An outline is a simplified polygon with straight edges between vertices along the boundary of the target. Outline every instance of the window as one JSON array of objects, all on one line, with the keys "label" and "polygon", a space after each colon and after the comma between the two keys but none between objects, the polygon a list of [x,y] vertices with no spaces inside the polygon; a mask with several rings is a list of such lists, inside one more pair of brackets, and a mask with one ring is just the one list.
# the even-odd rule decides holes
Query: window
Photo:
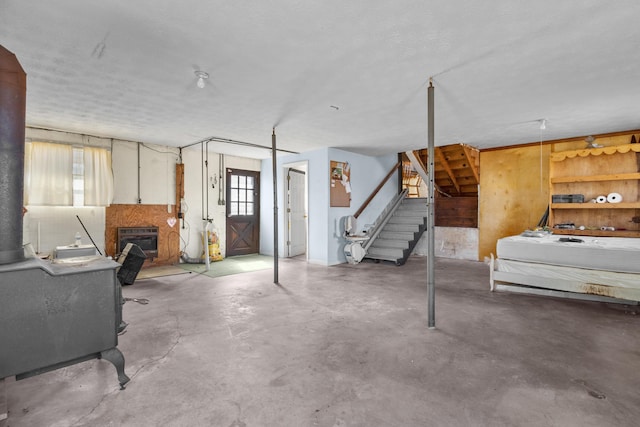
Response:
[{"label": "window", "polygon": [[231,215],[254,215],[254,194],[255,188],[254,177],[248,176],[231,175],[230,192],[230,205]]},{"label": "window", "polygon": [[82,148],[73,147],[72,181],[73,193],[73,206],[84,206],[84,152]]},{"label": "window", "polygon": [[111,153],[107,149],[92,147],[74,147],[64,144],[36,142],[26,143],[25,152],[25,178],[24,195],[25,205],[62,206],[109,206],[113,197],[113,178],[111,168]]}]

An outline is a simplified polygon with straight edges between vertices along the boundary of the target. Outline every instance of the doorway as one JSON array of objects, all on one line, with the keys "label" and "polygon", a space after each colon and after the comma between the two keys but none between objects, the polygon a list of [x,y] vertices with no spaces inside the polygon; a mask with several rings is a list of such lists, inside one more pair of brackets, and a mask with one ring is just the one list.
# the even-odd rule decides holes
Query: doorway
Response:
[{"label": "doorway", "polygon": [[260,215],[259,194],[260,172],[254,171],[226,168],[226,175],[227,182],[226,193],[226,256],[245,255],[259,252],[259,231]]},{"label": "doorway", "polygon": [[307,183],[306,164],[286,168],[286,199],[285,197],[286,205],[285,225],[286,235],[286,257],[295,257],[307,254],[308,228],[307,222],[308,216],[307,208],[308,204],[307,199]]}]

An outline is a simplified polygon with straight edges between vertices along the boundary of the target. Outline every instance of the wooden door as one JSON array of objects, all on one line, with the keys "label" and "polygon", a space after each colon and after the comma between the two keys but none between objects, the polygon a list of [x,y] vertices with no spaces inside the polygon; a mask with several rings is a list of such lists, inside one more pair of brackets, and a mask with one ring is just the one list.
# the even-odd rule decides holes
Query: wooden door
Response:
[{"label": "wooden door", "polygon": [[227,168],[226,175],[226,217],[226,256],[242,255],[255,253],[259,253],[259,172]]}]

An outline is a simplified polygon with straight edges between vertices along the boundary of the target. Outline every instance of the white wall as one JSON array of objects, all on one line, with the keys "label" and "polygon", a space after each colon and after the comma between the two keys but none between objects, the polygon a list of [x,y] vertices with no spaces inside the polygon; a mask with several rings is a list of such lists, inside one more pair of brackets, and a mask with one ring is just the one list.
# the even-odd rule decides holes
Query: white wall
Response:
[{"label": "white wall", "polygon": [[[278,229],[279,233],[278,246],[279,256],[284,256],[285,252],[284,242],[286,241],[285,218],[284,181],[283,175],[284,165],[303,161],[307,161],[308,201],[308,262],[327,265],[328,230],[328,209],[329,204],[328,181],[323,178],[328,178],[328,148],[295,155],[277,155],[278,211]],[[261,162],[261,192],[260,253],[268,255],[274,255],[273,198],[273,184],[272,161],[269,157]]]},{"label": "white wall", "polygon": [[[346,262],[343,249],[346,242],[342,236],[344,229],[341,219],[345,216],[354,214],[372,193],[389,171],[397,162],[397,155],[391,155],[376,157],[365,156],[337,149],[329,149],[329,161],[348,162],[351,166],[351,206],[347,208],[333,207],[329,208],[329,229],[328,264],[332,265]],[[359,231],[368,224],[373,224],[377,218],[398,191],[398,175],[394,174],[388,181],[357,220]],[[329,162],[325,169],[324,182],[326,191],[329,191]]]},{"label": "white wall", "polygon": [[[175,147],[170,147],[124,140],[92,136],[75,133],[26,127],[26,141],[56,142],[79,146],[94,146],[110,149],[112,153],[112,166],[114,177],[114,195],[113,204],[138,204],[138,185],[140,189],[140,204],[175,204],[175,165],[178,160],[179,149]],[[138,162],[138,147],[140,147],[140,159]],[[138,182],[138,169],[141,174]]]},{"label": "white wall", "polygon": [[[226,206],[218,203],[223,200],[226,204],[226,194],[223,189],[221,201],[219,194],[221,183],[219,167],[219,153],[209,152],[208,161],[208,197],[208,205],[206,201],[206,193],[203,187],[203,167],[202,156],[199,145],[187,148],[182,150],[182,160],[184,164],[184,172],[185,192],[182,209],[185,218],[179,221],[181,244],[181,249],[192,258],[199,258],[203,253],[202,234],[208,207],[208,215],[212,222],[209,228],[217,232],[220,240],[222,256],[226,256]],[[261,160],[243,158],[225,155],[222,176],[226,176],[226,168],[260,171]],[[270,213],[261,206],[261,218]],[[265,189],[261,187],[260,191],[264,193]],[[213,183],[215,188],[210,187]]]},{"label": "white wall", "polygon": [[[80,232],[83,246],[92,244],[89,237],[78,220],[76,214],[80,219],[101,252],[105,255],[105,207],[69,207],[29,206],[28,211],[23,218],[23,243],[32,243],[33,249],[42,253],[48,253],[52,255],[55,247],[75,244],[75,232]],[[38,250],[38,224],[40,229],[40,244]]]},{"label": "white wall", "polygon": [[[326,265],[333,265],[346,262],[343,250],[345,241],[342,237],[343,229],[341,218],[347,215],[353,215],[397,161],[397,157],[393,155],[378,157],[365,156],[337,149],[329,148],[300,154],[277,157],[277,195],[284,194],[283,165],[303,161],[308,162],[309,204],[308,230],[308,262]],[[271,159],[266,159],[262,161],[261,176],[261,253],[273,255],[273,200],[272,163]],[[352,198],[350,207],[330,207],[329,193],[330,189],[329,172],[331,160],[351,163],[351,176]],[[382,210],[397,192],[398,184],[395,174],[387,183],[358,220],[360,227],[373,223]],[[284,256],[285,228],[285,200],[279,195],[278,205],[279,256]]]},{"label": "white wall", "polygon": [[[175,165],[178,160],[179,148],[145,144],[140,144],[136,142],[116,140],[113,144],[112,153],[112,159],[114,178],[114,195],[113,204],[137,204],[139,198],[141,204],[155,205],[162,204],[171,205],[175,204]],[[140,160],[138,165],[138,148],[139,146]],[[139,166],[140,178],[138,183],[138,168]],[[140,189],[138,198],[138,184]]]},{"label": "white wall", "polygon": [[[170,206],[175,204],[175,166],[179,159],[179,148],[70,133],[43,129],[26,128],[26,141],[40,141],[97,146],[111,149],[114,180],[114,195],[113,204],[157,204]],[[73,243],[76,231],[81,231],[84,243],[91,243],[74,215],[79,214],[98,246],[104,253],[105,207],[78,208],[64,207],[29,207],[29,211],[23,218],[23,243],[32,243],[35,250],[37,235],[37,224],[40,223],[41,252],[49,251],[58,246]],[[180,248],[192,257],[200,257],[203,248],[200,235],[203,225],[203,210],[206,216],[202,186],[202,164],[200,146],[196,145],[182,150],[182,160],[185,165],[185,195],[183,207],[184,219],[178,222],[181,239]],[[209,188],[209,215],[220,238],[222,254],[225,255],[226,219],[224,205],[218,205],[218,191],[221,182],[218,167],[219,154],[209,151],[209,178],[216,178],[215,188]],[[258,171],[262,163],[258,160],[224,155],[226,167]],[[141,177],[138,181],[138,168]],[[138,162],[138,148],[140,158]],[[178,213],[174,212],[177,219]]]}]

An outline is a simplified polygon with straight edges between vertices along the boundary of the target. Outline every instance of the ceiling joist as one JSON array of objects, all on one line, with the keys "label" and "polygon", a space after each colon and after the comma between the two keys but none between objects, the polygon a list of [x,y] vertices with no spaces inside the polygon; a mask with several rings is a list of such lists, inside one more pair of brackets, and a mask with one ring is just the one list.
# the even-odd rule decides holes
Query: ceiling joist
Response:
[{"label": "ceiling joist", "polygon": [[435,147],[435,152],[437,160],[439,160],[441,166],[446,172],[449,178],[453,184],[459,194],[461,193],[460,186],[457,181],[456,177],[440,147]]},{"label": "ceiling joist", "polygon": [[470,147],[468,145],[462,144],[463,149],[469,166],[472,171],[476,181],[476,184],[480,182],[479,178],[479,174],[477,162],[477,150],[474,150]]}]

